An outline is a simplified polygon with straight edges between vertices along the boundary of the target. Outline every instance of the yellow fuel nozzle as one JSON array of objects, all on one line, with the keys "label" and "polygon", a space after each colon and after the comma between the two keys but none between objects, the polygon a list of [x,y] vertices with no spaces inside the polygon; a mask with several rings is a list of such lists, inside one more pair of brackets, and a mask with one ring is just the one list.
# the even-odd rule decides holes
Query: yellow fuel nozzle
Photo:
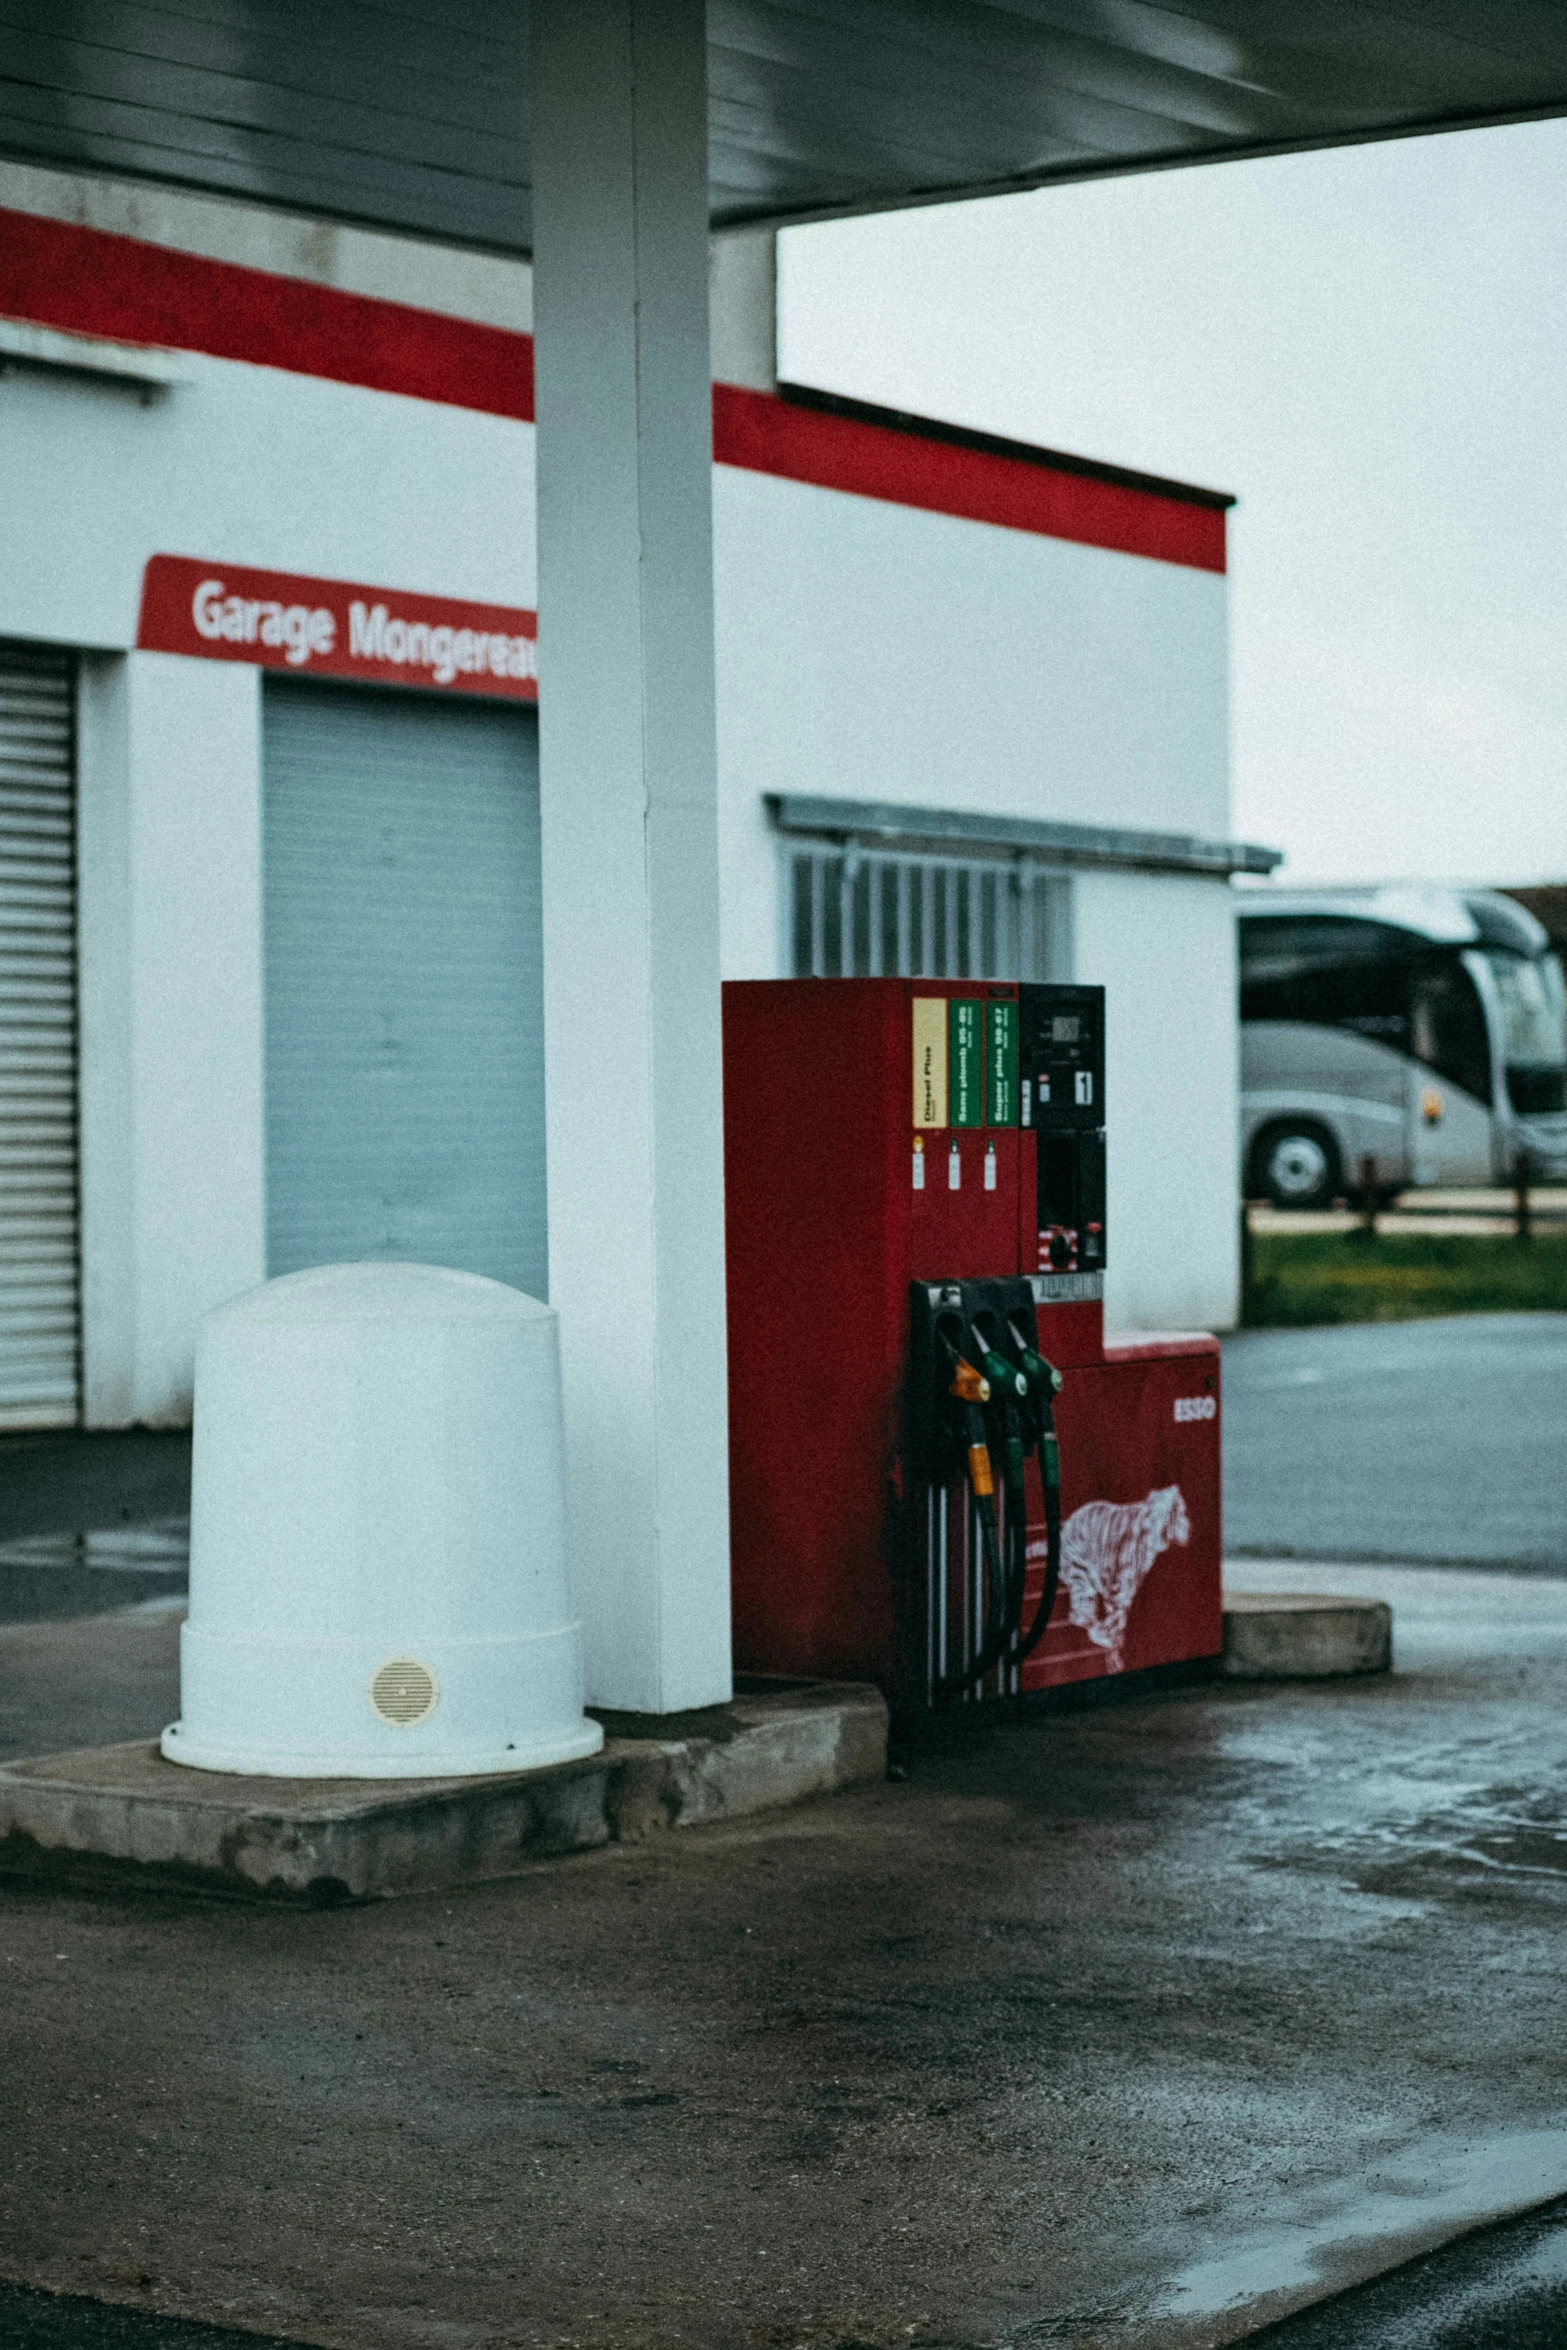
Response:
[{"label": "yellow fuel nozzle", "polygon": [[988,1447],[981,1442],[968,1447],[968,1472],[972,1490],[977,1498],[985,1499],[993,1495],[993,1479]]},{"label": "yellow fuel nozzle", "polygon": [[979,1370],[960,1355],[956,1360],[953,1380],[948,1392],[954,1398],[966,1404],[981,1405],[989,1401],[991,1392],[990,1383]]}]

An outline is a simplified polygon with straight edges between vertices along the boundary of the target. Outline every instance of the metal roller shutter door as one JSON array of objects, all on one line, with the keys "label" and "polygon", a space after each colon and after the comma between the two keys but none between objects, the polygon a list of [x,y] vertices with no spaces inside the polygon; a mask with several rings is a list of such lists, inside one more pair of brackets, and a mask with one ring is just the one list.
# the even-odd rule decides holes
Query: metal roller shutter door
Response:
[{"label": "metal roller shutter door", "polygon": [[79,1415],[79,1296],[74,789],[74,655],[59,650],[0,641],[0,1428],[74,1425]]},{"label": "metal roller shutter door", "polygon": [[540,866],[536,717],[511,706],[267,680],[264,703],[263,863],[266,1050],[267,1267],[273,1276],[314,1264],[375,1258],[421,1261],[487,1274],[543,1297],[546,1277]]}]

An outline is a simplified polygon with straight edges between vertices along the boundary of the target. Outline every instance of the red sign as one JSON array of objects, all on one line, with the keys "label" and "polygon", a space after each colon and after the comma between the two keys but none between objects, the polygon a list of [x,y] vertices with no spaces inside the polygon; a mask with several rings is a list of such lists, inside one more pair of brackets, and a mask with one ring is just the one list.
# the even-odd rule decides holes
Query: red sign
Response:
[{"label": "red sign", "polygon": [[157,554],[146,565],[136,647],[295,672],[533,701],[537,699],[537,614],[532,611],[455,600]]}]

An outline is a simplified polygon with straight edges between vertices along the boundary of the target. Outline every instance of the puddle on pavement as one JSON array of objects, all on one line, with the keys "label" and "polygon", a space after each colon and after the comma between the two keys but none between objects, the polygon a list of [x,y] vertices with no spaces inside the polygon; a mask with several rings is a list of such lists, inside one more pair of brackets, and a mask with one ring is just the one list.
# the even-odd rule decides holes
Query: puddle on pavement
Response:
[{"label": "puddle on pavement", "polygon": [[0,1624],[57,1621],[134,1606],[140,1602],[183,1592],[188,1575],[189,1521],[185,1516],[172,1516],[144,1523],[101,1530],[56,1532],[12,1539],[0,1545]]},{"label": "puddle on pavement", "polygon": [[1551,1893],[1567,1882],[1567,1757],[1534,1710],[1501,1728],[1450,1738],[1346,1751],[1341,1722],[1299,1716],[1237,1722],[1223,1743],[1226,1761],[1265,1766],[1263,1776],[1237,1803],[1237,1822],[1256,1867],[1336,1874],[1359,1891],[1420,1897],[1500,1885]]},{"label": "puddle on pavement", "polygon": [[1413,1781],[1406,1792],[1418,1801],[1353,1821],[1319,1827],[1296,1840],[1271,1838],[1270,1849],[1255,1856],[1260,1865],[1339,1873],[1364,1893],[1435,1894],[1503,1883],[1545,1891],[1567,1883],[1567,1789],[1494,1785],[1450,1790],[1448,1802],[1431,1804],[1431,1784]]},{"label": "puddle on pavement", "polygon": [[1567,1875],[1567,1833],[1522,1829],[1509,1836],[1484,1839],[1458,1849],[1456,1857],[1489,1867],[1520,1871],[1526,1874]]},{"label": "puddle on pavement", "polygon": [[1462,2143],[1441,2139],[1410,2147],[1366,2177],[1360,2186],[1317,2216],[1239,2241],[1219,2257],[1193,2264],[1171,2279],[1160,2300],[1167,2314],[1192,2319],[1213,2317],[1279,2294],[1351,2283],[1411,2250],[1418,2239],[1439,2240],[1460,2230],[1549,2200],[1567,2189],[1567,2129],[1540,2129]]}]

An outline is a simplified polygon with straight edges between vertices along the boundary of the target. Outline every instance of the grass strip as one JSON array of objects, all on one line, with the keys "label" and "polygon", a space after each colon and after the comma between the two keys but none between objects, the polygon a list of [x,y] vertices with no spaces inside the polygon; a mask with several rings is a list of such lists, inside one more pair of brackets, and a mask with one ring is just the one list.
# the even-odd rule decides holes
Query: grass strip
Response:
[{"label": "grass strip", "polygon": [[1330,1233],[1267,1232],[1251,1235],[1242,1319],[1246,1327],[1287,1327],[1411,1319],[1472,1312],[1567,1310],[1567,1233],[1553,1232],[1522,1241],[1513,1235],[1370,1234],[1357,1231]]}]

